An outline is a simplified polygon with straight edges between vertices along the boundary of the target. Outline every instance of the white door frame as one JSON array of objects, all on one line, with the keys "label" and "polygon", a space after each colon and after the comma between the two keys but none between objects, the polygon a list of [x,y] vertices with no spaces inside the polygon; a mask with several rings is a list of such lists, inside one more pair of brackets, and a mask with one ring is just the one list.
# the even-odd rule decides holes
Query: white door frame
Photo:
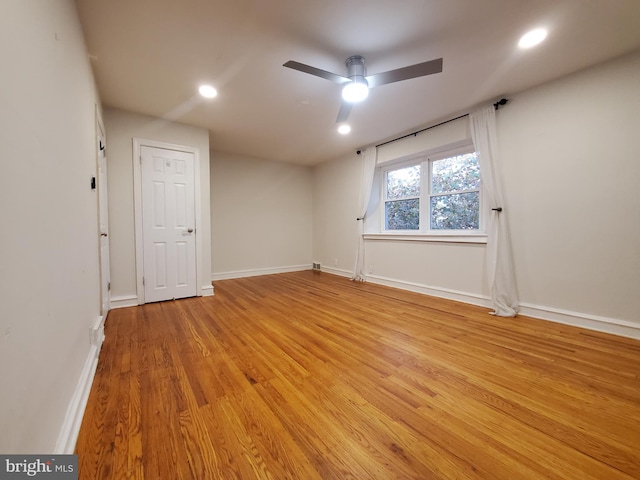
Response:
[{"label": "white door frame", "polygon": [[195,228],[196,256],[196,296],[203,296],[201,286],[205,277],[201,264],[202,254],[202,236],[201,229],[202,221],[201,214],[200,159],[198,148],[138,138],[133,137],[133,146],[134,206],[136,269],[137,300],[139,305],[145,304],[143,279],[144,273],[142,203],[142,180],[141,157],[141,147],[145,146],[190,153],[194,155]]},{"label": "white door frame", "polygon": [[[106,154],[106,135],[104,125],[97,105],[95,111],[96,133],[96,183],[98,198],[98,235],[100,266],[101,298],[101,314],[104,320],[111,307],[110,288],[110,266],[109,243],[108,212],[106,166],[107,159]],[[101,157],[104,157],[104,175],[100,176],[101,161]],[[101,223],[104,218],[107,222],[106,231],[103,231]],[[103,251],[102,244],[106,240],[106,255],[103,255]]]}]

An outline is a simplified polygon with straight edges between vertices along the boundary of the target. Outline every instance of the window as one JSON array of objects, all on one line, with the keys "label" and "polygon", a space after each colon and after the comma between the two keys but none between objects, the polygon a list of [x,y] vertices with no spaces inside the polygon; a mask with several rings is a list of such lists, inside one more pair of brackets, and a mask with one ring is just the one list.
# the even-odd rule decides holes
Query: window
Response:
[{"label": "window", "polygon": [[420,207],[421,165],[413,165],[411,166],[387,171],[385,175],[386,196],[385,201],[385,227],[389,230],[418,230],[420,225],[419,216]]},{"label": "window", "polygon": [[417,233],[432,233],[438,231],[478,231],[481,225],[480,212],[480,171],[477,154],[469,149],[441,154],[436,157],[421,157],[383,170],[384,231],[407,231]]},{"label": "window", "polygon": [[480,172],[477,154],[474,152],[437,160],[429,161],[430,173],[429,209],[430,227],[433,230],[478,230],[480,225]]}]

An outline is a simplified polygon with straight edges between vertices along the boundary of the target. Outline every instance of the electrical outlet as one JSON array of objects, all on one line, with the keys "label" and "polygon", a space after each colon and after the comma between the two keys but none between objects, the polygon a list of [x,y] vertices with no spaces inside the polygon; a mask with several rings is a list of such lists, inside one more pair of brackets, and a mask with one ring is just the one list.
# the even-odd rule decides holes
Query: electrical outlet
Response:
[{"label": "electrical outlet", "polygon": [[334,258],[334,266],[338,266],[338,259],[336,258]]}]

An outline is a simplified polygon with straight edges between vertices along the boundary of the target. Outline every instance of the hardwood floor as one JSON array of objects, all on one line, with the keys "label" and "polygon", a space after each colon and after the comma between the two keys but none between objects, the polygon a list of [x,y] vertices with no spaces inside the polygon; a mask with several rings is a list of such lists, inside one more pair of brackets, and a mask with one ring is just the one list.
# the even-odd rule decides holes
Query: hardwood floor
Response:
[{"label": "hardwood floor", "polygon": [[154,304],[111,311],[106,324],[106,337],[77,446],[80,479],[403,479],[640,479],[640,342],[523,317],[508,319],[490,316],[485,309],[370,284],[354,283],[345,278],[309,271],[215,282],[215,296]]}]

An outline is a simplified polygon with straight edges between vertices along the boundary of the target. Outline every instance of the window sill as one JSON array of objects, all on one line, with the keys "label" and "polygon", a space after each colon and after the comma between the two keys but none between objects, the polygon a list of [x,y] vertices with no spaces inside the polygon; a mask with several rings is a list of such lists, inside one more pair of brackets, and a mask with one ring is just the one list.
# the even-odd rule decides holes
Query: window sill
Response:
[{"label": "window sill", "polygon": [[379,240],[396,241],[421,242],[435,242],[458,243],[487,244],[487,235],[483,233],[455,234],[449,233],[424,233],[420,234],[410,233],[365,233],[363,236],[364,240],[371,240],[375,241]]}]

